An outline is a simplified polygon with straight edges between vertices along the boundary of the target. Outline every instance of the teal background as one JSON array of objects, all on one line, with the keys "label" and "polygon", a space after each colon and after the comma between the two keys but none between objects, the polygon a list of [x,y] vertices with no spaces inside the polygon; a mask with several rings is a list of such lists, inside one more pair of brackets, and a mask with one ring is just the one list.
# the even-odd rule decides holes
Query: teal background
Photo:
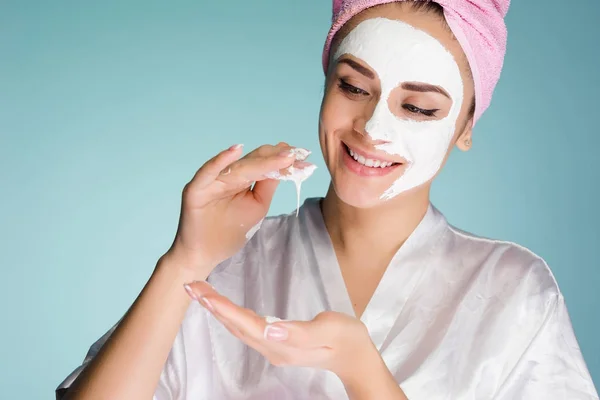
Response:
[{"label": "teal background", "polygon": [[[284,140],[316,151],[317,174],[303,185],[302,197],[324,195],[329,179],[318,151],[317,114],[322,93],[321,48],[328,27],[330,2],[234,1],[3,1],[0,7],[0,293],[3,321],[0,333],[0,397],[8,399],[52,399],[55,386],[80,363],[88,347],[124,313],[146,281],[158,257],[169,247],[176,227],[181,188],[208,157],[233,143],[244,142],[247,149]],[[580,0],[576,6],[559,0],[549,0],[537,5],[530,1],[515,1],[508,16],[509,48],[503,75],[491,108],[476,127],[473,152],[454,154],[435,185],[433,200],[454,225],[481,235],[518,242],[544,257],[552,268],[566,299],[577,336],[595,381],[600,382],[599,262],[595,254],[600,243],[598,202],[600,175],[597,164],[599,67],[600,1]],[[271,215],[295,209],[295,190],[290,182],[282,184],[276,196]]]}]

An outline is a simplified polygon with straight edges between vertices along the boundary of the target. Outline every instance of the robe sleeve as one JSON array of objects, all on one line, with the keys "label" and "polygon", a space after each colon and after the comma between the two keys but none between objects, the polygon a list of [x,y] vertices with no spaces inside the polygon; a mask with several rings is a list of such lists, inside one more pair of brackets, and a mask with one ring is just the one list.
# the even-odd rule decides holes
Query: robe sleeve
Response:
[{"label": "robe sleeve", "polygon": [[570,318],[562,295],[558,294],[552,303],[541,326],[498,391],[495,400],[537,399],[550,400],[587,400],[598,399],[598,395],[575,337]]},{"label": "robe sleeve", "polygon": [[[179,400],[179,393],[173,391],[181,386],[180,383],[181,369],[175,359],[174,350],[176,350],[180,341],[180,335],[179,333],[163,369],[154,395],[152,400]],[[91,345],[81,365],[79,366],[64,379],[57,388],[55,392],[56,400],[61,400],[65,395],[67,390],[85,368],[99,352],[102,347],[107,341],[118,325],[117,323],[99,339]]]}]

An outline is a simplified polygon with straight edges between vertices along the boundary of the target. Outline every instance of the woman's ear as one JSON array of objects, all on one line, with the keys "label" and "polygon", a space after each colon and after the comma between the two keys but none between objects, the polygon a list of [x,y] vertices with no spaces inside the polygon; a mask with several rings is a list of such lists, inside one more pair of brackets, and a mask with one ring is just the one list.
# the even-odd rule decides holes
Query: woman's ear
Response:
[{"label": "woman's ear", "polygon": [[472,145],[472,135],[473,119],[471,116],[467,122],[461,133],[460,133],[456,142],[456,146],[462,151],[467,151],[471,149]]}]

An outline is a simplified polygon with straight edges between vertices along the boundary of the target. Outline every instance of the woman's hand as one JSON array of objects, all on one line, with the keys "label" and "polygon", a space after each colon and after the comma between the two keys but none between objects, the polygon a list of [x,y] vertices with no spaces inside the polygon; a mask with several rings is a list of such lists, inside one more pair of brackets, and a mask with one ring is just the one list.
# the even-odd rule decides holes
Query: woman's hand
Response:
[{"label": "woman's hand", "polygon": [[307,164],[297,160],[290,146],[282,142],[275,146],[263,145],[240,159],[242,152],[242,145],[236,145],[220,153],[201,167],[183,190],[180,219],[177,233],[172,246],[165,256],[184,268],[193,270],[193,276],[198,280],[204,280],[218,263],[234,255],[246,243],[246,234],[266,216],[279,181],[265,178],[265,174],[276,172],[294,165],[300,168]]},{"label": "woman's hand", "polygon": [[279,366],[287,365],[309,367],[328,370],[336,374],[344,384],[352,399],[366,399],[375,397],[383,399],[405,399],[404,395],[385,365],[373,343],[364,324],[356,318],[338,312],[322,312],[310,321],[281,321],[270,323],[263,317],[250,310],[236,305],[225,297],[220,295],[206,282],[195,282],[186,286],[189,296],[198,301],[236,337],[265,356],[271,364]]}]

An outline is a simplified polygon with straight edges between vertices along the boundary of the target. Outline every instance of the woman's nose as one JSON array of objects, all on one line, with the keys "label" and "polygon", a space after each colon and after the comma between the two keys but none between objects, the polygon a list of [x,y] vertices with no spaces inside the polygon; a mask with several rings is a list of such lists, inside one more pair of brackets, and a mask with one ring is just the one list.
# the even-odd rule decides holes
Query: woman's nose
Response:
[{"label": "woman's nose", "polygon": [[365,117],[359,117],[354,120],[354,125],[353,127],[354,131],[358,133],[363,136],[367,136],[368,134],[365,129],[368,119]]}]

